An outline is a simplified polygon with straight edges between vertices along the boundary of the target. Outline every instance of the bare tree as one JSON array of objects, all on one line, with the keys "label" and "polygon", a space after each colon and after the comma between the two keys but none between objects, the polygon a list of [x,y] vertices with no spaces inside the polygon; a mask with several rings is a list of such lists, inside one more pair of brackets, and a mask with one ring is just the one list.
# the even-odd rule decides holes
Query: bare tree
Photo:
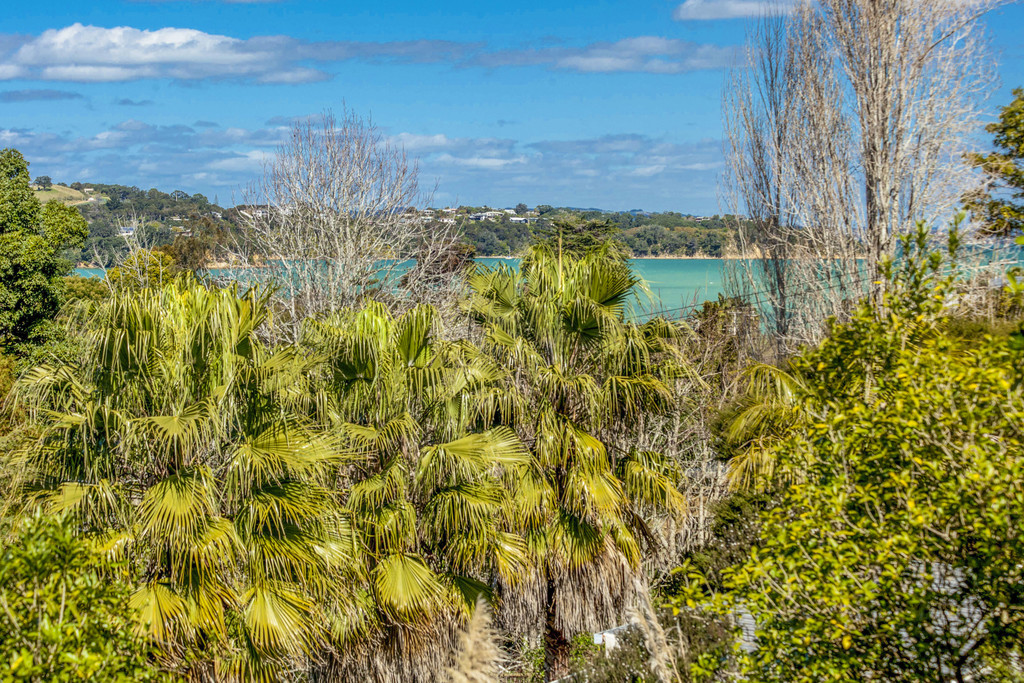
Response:
[{"label": "bare tree", "polygon": [[424,296],[425,289],[438,286],[432,260],[442,260],[457,242],[456,230],[423,221],[414,208],[426,199],[419,191],[417,164],[409,162],[403,149],[394,146],[371,121],[345,109],[338,118],[331,112],[294,124],[286,141],[279,147],[275,157],[266,164],[262,180],[247,192],[240,210],[243,226],[229,258],[244,269],[233,270],[234,277],[273,287],[286,315],[282,333],[294,337],[303,318],[330,313],[369,295],[392,300]]},{"label": "bare tree", "polygon": [[[791,314],[789,299],[789,268],[791,261],[789,234],[782,228],[790,221],[782,179],[791,106],[796,97],[793,89],[796,84],[793,65],[787,54],[787,25],[782,14],[769,14],[761,18],[748,32],[748,67],[731,72],[723,104],[728,165],[726,175],[729,188],[734,194],[731,204],[745,206],[748,221],[736,220],[741,253],[760,256],[748,264],[750,279],[762,284],[765,290],[765,312],[774,335],[781,340],[788,336]],[[738,284],[749,284],[742,277]]]},{"label": "bare tree", "polygon": [[825,317],[846,313],[850,300],[865,293],[880,301],[885,283],[877,276],[882,261],[893,256],[898,237],[920,221],[942,223],[971,182],[969,169],[960,161],[966,140],[976,128],[980,103],[992,79],[978,17],[1001,0],[804,0],[789,17],[765,17],[750,34],[746,66],[734,73],[724,101],[728,160],[727,200],[751,217],[750,227],[740,229],[740,244],[754,260],[740,263],[733,289],[756,292],[772,320],[772,330],[791,344],[816,340]]}]

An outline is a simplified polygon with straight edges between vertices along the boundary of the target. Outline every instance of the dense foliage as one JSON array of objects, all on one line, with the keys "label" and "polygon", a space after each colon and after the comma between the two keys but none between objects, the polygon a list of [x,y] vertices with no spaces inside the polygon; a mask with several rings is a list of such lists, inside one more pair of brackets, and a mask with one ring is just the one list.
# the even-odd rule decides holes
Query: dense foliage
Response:
[{"label": "dense foliage", "polygon": [[[673,402],[669,384],[686,366],[673,341],[680,330],[660,318],[641,325],[625,322],[623,312],[638,281],[623,261],[609,256],[607,250],[591,251],[578,260],[540,246],[533,250],[518,272],[504,266],[471,275],[470,313],[483,327],[486,348],[517,378],[518,395],[525,407],[524,426],[532,436],[535,464],[517,484],[523,525],[537,561],[536,571],[544,590],[545,630],[549,674],[564,675],[572,633],[594,626],[594,614],[608,619],[631,586],[629,578],[641,563],[650,514],[661,511],[682,512],[684,502],[676,487],[679,476],[661,454],[635,448],[635,431],[642,416],[667,411]],[[587,605],[572,604],[584,595]]]},{"label": "dense foliage", "polygon": [[[121,232],[122,227],[131,226],[137,230],[146,247],[166,247],[175,252],[176,259],[186,267],[195,270],[194,263],[205,264],[205,252],[232,230],[237,220],[237,212],[219,207],[201,194],[190,195],[179,190],[168,193],[156,189],[144,190],[137,187],[96,183],[88,186],[95,201],[84,202],[78,205],[89,226],[88,238],[74,254],[74,260],[111,268],[127,255],[129,247]],[[84,189],[83,183],[72,183],[71,188]]]},{"label": "dense foliage", "polygon": [[[651,213],[638,211],[626,212],[606,212],[594,210],[556,209],[550,207],[537,207],[538,212],[543,208],[538,223],[513,223],[512,216],[476,221],[462,221],[466,242],[474,246],[480,256],[520,255],[533,242],[535,233],[558,221],[573,221],[579,224],[602,224],[612,227],[617,240],[626,246],[631,254],[638,257],[659,256],[671,256],[719,258],[726,255],[734,247],[737,216],[694,217],[673,212]],[[595,243],[609,236],[608,231],[602,230]]]},{"label": "dense foliage", "polygon": [[785,421],[765,433],[768,441],[750,445],[773,465],[755,470],[782,489],[778,502],[762,519],[760,536],[748,558],[726,571],[719,586],[711,585],[718,607],[754,618],[756,645],[739,659],[749,679],[769,681],[928,680],[975,680],[989,672],[990,658],[1007,665],[1024,635],[1021,522],[1024,517],[1024,373],[1024,333],[965,346],[946,334],[941,319],[954,282],[939,255],[922,256],[926,233],[903,245],[909,256],[890,274],[893,286],[880,310],[863,304],[848,323],[834,325],[828,340],[791,361],[796,376]]},{"label": "dense foliage", "polygon": [[42,344],[54,333],[53,322],[63,302],[65,282],[63,278],[71,271],[71,263],[61,255],[63,250],[80,246],[87,235],[87,224],[77,209],[53,202],[42,206],[30,188],[28,165],[20,153],[12,149],[0,150],[0,349],[7,353],[26,353],[26,345]]},{"label": "dense foliage", "polygon": [[127,683],[163,680],[153,665],[151,646],[134,634],[135,623],[125,608],[130,590],[126,585],[110,576],[112,570],[88,541],[78,536],[70,522],[35,514],[22,524],[13,540],[0,555],[0,680],[30,683],[68,683],[85,680],[101,683]]},{"label": "dense foliage", "polygon": [[1024,89],[1018,88],[1013,91],[1014,99],[1000,111],[999,119],[987,126],[987,131],[993,135],[996,151],[986,154],[970,154],[970,161],[983,171],[987,180],[986,187],[968,197],[967,205],[983,223],[986,230],[997,235],[1009,235],[1024,232],[1024,128]]},{"label": "dense foliage", "polygon": [[[625,323],[625,306],[638,282],[623,261],[598,253],[560,258],[538,247],[521,271],[483,269],[471,278],[470,315],[481,323],[485,344],[443,340],[436,309],[420,305],[397,317],[377,302],[306,323],[300,344],[268,346],[259,337],[271,310],[266,297],[207,287],[181,276],[127,280],[127,269],[83,321],[81,353],[28,370],[13,393],[35,433],[6,463],[31,502],[68,517],[141,575],[129,602],[181,676],[270,677],[299,666],[324,675],[361,676],[389,670],[396,679],[413,680],[443,669],[460,624],[480,597],[511,600],[524,584],[535,586],[549,638],[550,667],[567,666],[561,658],[572,634],[615,618],[625,607],[655,516],[682,512],[677,473],[660,454],[630,447],[630,431],[644,413],[665,411],[672,403],[669,385],[685,366],[674,344],[679,331],[666,322]],[[581,612],[568,589],[584,586],[608,601]]]},{"label": "dense foliage", "polygon": [[326,477],[343,456],[336,438],[314,429],[303,415],[303,389],[311,362],[292,348],[268,349],[254,335],[268,313],[265,299],[228,290],[209,290],[186,281],[156,289],[120,289],[99,306],[89,324],[84,354],[71,363],[37,367],[23,376],[16,391],[40,435],[16,455],[17,470],[47,509],[70,516],[82,528],[102,537],[108,551],[133,563],[144,575],[130,599],[153,639],[180,656],[196,647],[202,651],[182,664],[195,675],[211,668],[247,681],[265,674],[270,661],[305,652],[322,637],[344,590],[343,576],[354,571],[355,547],[351,527],[332,500]]}]

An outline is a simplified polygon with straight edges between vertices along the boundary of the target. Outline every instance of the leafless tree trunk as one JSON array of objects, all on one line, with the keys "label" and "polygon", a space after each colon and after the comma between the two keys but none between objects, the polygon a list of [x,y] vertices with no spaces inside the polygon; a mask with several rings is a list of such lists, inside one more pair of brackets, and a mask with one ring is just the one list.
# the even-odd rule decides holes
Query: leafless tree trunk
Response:
[{"label": "leafless tree trunk", "polygon": [[749,263],[751,279],[763,285],[765,310],[769,327],[779,341],[787,338],[790,324],[789,273],[792,246],[785,227],[791,221],[782,183],[791,106],[795,98],[794,66],[787,53],[786,22],[780,13],[763,16],[748,33],[749,68],[731,72],[723,107],[726,134],[727,178],[735,198],[746,210],[748,221],[738,221],[737,227],[741,253],[757,254],[761,257]]},{"label": "leafless tree trunk", "polygon": [[394,146],[372,122],[345,109],[339,118],[330,113],[294,124],[289,137],[265,167],[262,180],[247,192],[241,211],[243,226],[230,258],[241,267],[232,274],[239,279],[274,287],[286,319],[281,321],[281,334],[294,338],[305,317],[326,315],[370,296],[395,301],[424,294],[420,275],[436,270],[422,260],[443,259],[458,240],[456,230],[426,223],[414,209],[425,200],[418,187],[418,167],[407,159],[404,149]]},{"label": "leafless tree trunk", "polygon": [[976,126],[980,102],[992,79],[978,17],[1001,0],[804,0],[787,19],[779,15],[762,18],[748,40],[748,64],[734,74],[724,99],[728,161],[727,187],[734,212],[749,214],[752,227],[740,228],[740,245],[753,260],[739,263],[740,274],[733,279],[758,295],[776,336],[788,337],[786,346],[817,340],[824,318],[847,313],[851,301],[866,293],[880,303],[885,287],[878,275],[881,262],[894,256],[897,236],[910,230],[918,221],[943,222],[971,181],[968,168],[960,161],[965,141]]}]

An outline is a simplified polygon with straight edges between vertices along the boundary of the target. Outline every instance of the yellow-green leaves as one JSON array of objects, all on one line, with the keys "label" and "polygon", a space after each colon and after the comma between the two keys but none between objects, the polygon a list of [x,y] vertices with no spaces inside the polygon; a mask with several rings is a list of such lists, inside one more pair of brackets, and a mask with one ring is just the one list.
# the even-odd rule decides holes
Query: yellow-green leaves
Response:
[{"label": "yellow-green leaves", "polygon": [[379,605],[390,618],[407,622],[412,622],[429,617],[443,607],[446,591],[438,576],[416,556],[402,553],[397,553],[382,559],[373,570],[372,577],[373,589]]}]

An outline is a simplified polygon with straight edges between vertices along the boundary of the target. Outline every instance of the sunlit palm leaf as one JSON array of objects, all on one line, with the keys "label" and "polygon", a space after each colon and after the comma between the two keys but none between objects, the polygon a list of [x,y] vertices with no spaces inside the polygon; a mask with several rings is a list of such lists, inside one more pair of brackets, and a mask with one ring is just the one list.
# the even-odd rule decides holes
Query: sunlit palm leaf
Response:
[{"label": "sunlit palm leaf", "polygon": [[381,560],[372,572],[372,579],[374,592],[381,609],[393,619],[401,621],[414,621],[429,617],[441,609],[446,602],[447,591],[441,579],[419,557],[402,553],[397,553]]},{"label": "sunlit palm leaf", "polygon": [[191,630],[188,617],[190,606],[165,583],[153,582],[139,587],[131,596],[129,607],[138,613],[141,634],[152,638],[158,642],[166,644],[178,635],[187,635]]},{"label": "sunlit palm leaf", "polygon": [[313,605],[307,598],[282,583],[276,582],[265,582],[253,586],[243,597],[243,614],[249,637],[259,650],[270,653],[279,652],[306,652],[310,644],[310,619]]}]

